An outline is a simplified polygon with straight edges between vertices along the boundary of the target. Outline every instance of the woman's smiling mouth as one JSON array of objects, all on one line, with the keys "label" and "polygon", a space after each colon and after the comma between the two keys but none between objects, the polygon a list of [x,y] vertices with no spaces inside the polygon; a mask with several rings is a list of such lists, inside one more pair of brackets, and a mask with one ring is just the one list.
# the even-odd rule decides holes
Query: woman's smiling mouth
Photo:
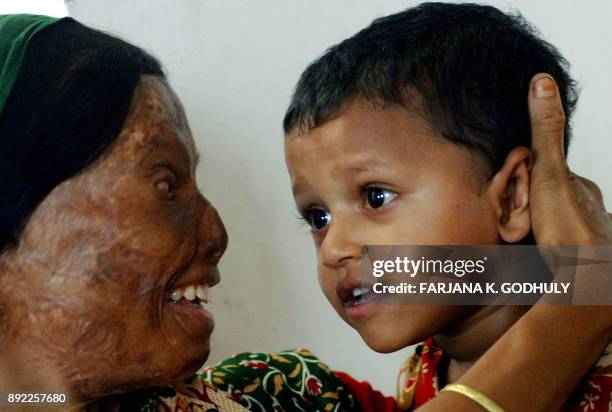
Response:
[{"label": "woman's smiling mouth", "polygon": [[169,298],[171,302],[182,305],[201,306],[203,309],[207,303],[209,303],[208,293],[209,287],[207,284],[199,284],[195,285],[191,285],[175,289],[171,292]]},{"label": "woman's smiling mouth", "polygon": [[209,289],[215,285],[220,281],[219,270],[215,267],[211,270],[206,272],[204,275],[199,271],[181,276],[179,282],[171,282],[174,284],[169,287],[166,296],[166,301],[169,306],[191,316],[207,319],[211,324],[213,321],[213,315],[206,309],[206,305],[210,302],[209,293]]}]

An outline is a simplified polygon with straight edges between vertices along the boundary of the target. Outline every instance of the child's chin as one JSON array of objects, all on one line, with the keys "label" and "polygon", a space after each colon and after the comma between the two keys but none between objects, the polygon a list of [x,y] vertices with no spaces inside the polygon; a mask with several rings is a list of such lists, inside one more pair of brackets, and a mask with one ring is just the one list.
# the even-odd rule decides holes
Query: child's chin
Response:
[{"label": "child's chin", "polygon": [[407,336],[400,336],[396,333],[382,333],[374,331],[371,334],[366,331],[359,331],[361,336],[366,344],[373,350],[380,353],[389,353],[394,352],[418,343],[422,341],[422,339],[406,337]]},{"label": "child's chin", "polygon": [[[354,325],[357,330],[367,345],[373,350],[380,353],[391,353],[413,345],[419,344],[439,332],[441,327],[445,325],[445,322],[440,322],[440,319],[445,319],[444,314],[443,307],[437,307],[430,305],[421,307],[411,306],[400,307],[401,311],[388,314],[390,316],[384,316]],[[446,316],[452,318],[452,316]]]}]

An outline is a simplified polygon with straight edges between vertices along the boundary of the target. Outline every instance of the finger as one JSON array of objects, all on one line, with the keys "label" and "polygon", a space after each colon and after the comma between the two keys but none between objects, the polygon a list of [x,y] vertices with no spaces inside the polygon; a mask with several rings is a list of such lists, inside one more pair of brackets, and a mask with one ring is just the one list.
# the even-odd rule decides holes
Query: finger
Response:
[{"label": "finger", "polygon": [[534,166],[545,172],[544,175],[559,174],[562,178],[567,175],[568,169],[564,154],[563,144],[564,144],[565,115],[562,105],[559,91],[555,82],[551,76],[545,73],[541,73],[534,76],[531,82],[528,102],[532,133],[532,149],[534,153]]}]

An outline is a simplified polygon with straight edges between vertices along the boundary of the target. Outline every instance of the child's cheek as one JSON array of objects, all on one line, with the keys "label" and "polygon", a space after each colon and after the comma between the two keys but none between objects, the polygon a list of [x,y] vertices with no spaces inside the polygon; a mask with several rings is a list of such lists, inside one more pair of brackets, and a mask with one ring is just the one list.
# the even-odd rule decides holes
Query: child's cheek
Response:
[{"label": "child's cheek", "polygon": [[337,275],[334,271],[326,267],[319,261],[318,268],[318,276],[319,284],[325,296],[330,303],[341,317],[346,320],[344,314],[343,305],[336,293]]}]

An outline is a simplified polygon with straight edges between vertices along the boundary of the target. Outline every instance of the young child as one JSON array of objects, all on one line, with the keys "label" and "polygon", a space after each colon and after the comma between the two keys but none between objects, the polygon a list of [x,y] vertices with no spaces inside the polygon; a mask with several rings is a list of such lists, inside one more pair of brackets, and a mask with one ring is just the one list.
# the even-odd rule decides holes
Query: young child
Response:
[{"label": "young child", "polygon": [[[565,152],[571,135],[570,121],[577,99],[576,87],[567,70],[567,63],[553,46],[543,41],[521,17],[505,14],[493,7],[468,4],[427,3],[374,21],[369,27],[332,48],[304,70],[284,120],[286,157],[296,204],[305,221],[310,225],[318,256],[318,278],[324,293],[338,314],[357,331],[373,350],[388,353],[424,341],[402,370],[397,401],[402,410],[413,410],[437,395],[439,389],[456,380],[530,308],[519,306],[461,307],[373,304],[371,291],[354,298],[353,290],[360,290],[361,246],[371,244],[469,244],[480,245],[533,243],[530,210],[530,123],[525,95],[533,75],[544,71],[556,79],[567,121],[565,125]],[[599,377],[589,379],[564,407],[567,411],[608,411],[612,384],[609,361],[599,365]]]}]

